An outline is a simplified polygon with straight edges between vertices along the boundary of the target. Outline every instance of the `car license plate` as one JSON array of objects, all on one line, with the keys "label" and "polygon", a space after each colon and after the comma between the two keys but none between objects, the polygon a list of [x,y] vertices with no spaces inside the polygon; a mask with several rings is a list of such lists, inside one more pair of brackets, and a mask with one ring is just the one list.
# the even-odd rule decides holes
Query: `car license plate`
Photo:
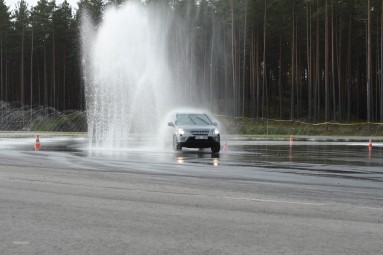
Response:
[{"label": "car license plate", "polygon": [[206,140],[209,138],[206,136],[196,136],[196,139],[199,140]]}]

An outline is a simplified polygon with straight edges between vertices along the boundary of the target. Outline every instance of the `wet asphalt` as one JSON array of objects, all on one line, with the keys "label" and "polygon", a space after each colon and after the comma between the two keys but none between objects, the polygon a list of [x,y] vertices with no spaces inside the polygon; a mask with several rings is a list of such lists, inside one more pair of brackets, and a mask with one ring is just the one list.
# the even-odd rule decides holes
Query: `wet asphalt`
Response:
[{"label": "wet asphalt", "polygon": [[208,150],[186,150],[177,154],[167,147],[157,148],[138,141],[132,148],[121,150],[90,149],[85,137],[51,137],[41,138],[42,150],[37,152],[33,150],[34,138],[0,138],[0,254],[381,254],[383,247],[383,143],[378,140],[370,151],[365,140],[297,139],[291,147],[288,140],[249,139],[230,137],[223,141],[220,155],[211,154]]}]

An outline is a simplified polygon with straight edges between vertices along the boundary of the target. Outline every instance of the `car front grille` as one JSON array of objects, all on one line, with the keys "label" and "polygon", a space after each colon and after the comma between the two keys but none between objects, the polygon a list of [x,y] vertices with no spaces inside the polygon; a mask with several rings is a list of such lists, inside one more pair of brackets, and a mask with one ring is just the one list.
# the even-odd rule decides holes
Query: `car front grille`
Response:
[{"label": "car front grille", "polygon": [[198,131],[195,130],[190,132],[192,133],[190,134],[195,135],[203,135],[207,136],[209,133],[210,132],[206,130],[200,131],[202,130]]}]

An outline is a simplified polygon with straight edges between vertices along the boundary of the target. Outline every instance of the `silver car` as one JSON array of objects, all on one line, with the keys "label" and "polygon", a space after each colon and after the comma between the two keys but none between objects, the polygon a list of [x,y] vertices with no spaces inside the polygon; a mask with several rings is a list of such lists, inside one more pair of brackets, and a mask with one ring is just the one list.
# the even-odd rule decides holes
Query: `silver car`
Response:
[{"label": "silver car", "polygon": [[169,122],[168,125],[174,128],[173,133],[173,149],[176,151],[181,151],[182,147],[191,148],[211,148],[212,153],[219,153],[220,149],[220,133],[217,127],[217,122],[212,122],[208,115],[201,113],[176,113],[175,116],[174,122]]}]

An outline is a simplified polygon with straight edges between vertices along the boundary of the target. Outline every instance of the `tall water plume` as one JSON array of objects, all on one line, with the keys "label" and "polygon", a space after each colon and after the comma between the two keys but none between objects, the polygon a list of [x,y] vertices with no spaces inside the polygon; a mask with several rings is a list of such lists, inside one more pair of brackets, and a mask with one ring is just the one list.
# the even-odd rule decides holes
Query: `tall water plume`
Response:
[{"label": "tall water plume", "polygon": [[[100,25],[96,28],[87,18],[83,20],[81,33],[82,37],[83,66],[86,89],[88,128],[92,147],[101,147],[120,148],[129,147],[129,141],[133,133],[160,134],[161,129],[167,126],[165,118],[170,110],[185,108],[202,108],[217,113],[229,112],[233,107],[232,70],[231,65],[229,39],[225,28],[217,16],[216,5],[221,2],[201,1],[139,1],[129,0],[123,6],[109,8],[104,14]],[[233,95],[240,95],[237,91]]]},{"label": "tall water plume", "polygon": [[102,23],[96,29],[86,17],[83,21],[82,32],[83,67],[86,87],[86,93],[89,134],[92,146],[99,147],[121,148],[129,146],[129,136],[133,133],[156,133],[161,119],[173,104],[171,95],[173,85],[172,78],[169,72],[167,34],[169,29],[170,17],[165,11],[146,7],[137,2],[130,1],[120,8],[112,7],[105,12]]}]

